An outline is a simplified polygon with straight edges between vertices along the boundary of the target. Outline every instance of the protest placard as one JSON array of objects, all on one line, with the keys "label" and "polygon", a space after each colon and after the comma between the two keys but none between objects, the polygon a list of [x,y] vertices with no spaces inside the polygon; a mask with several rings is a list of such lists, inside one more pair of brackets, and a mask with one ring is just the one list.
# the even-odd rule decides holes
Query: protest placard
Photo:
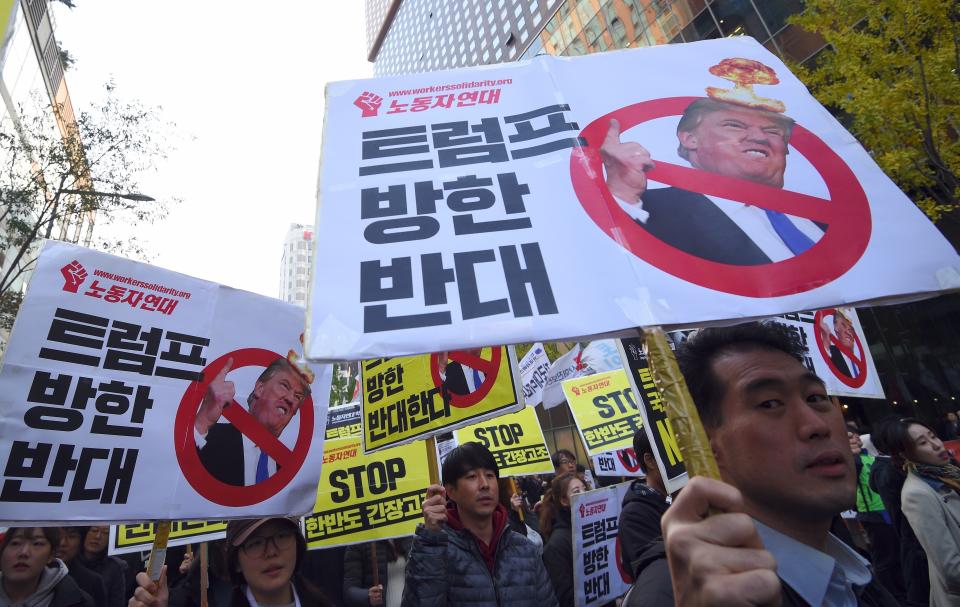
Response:
[{"label": "protest placard", "polygon": [[629,574],[621,561],[619,546],[619,519],[623,497],[629,489],[629,482],[574,495],[571,501],[574,553],[574,588],[576,599],[575,604],[579,606],[604,605],[625,593],[631,585]]},{"label": "protest placard", "polygon": [[428,355],[362,361],[363,401],[363,430],[364,448],[367,453],[436,435],[523,408],[513,347],[491,347],[465,351],[442,352]]},{"label": "protest placard", "polygon": [[618,340],[622,358],[629,373],[629,382],[635,394],[639,395],[638,401],[644,427],[668,493],[674,493],[686,484],[688,477],[674,432],[648,365],[641,338],[626,338]]},{"label": "protest placard", "polygon": [[330,407],[328,413],[325,434],[327,440],[345,438],[358,438],[362,436],[362,417],[361,404],[358,402],[345,404],[341,406]]},{"label": "protest placard", "polygon": [[632,447],[603,453],[592,456],[593,466],[597,476],[612,477],[644,477],[645,475],[641,468],[640,463]]},{"label": "protest placard", "polygon": [[524,355],[519,364],[525,403],[531,407],[541,403],[543,391],[546,381],[550,363],[542,344],[538,342],[532,345],[531,349]]},{"label": "protest placard", "polygon": [[307,546],[312,549],[330,547],[412,535],[418,522],[422,522],[422,503],[426,489],[430,483],[426,451],[420,442],[387,449],[365,455],[359,439],[337,439],[326,442],[323,458],[323,473],[317,489],[314,512],[303,519]]},{"label": "protest placard", "polygon": [[832,308],[813,312],[803,312],[778,316],[774,320],[795,330],[799,339],[808,350],[804,363],[824,381],[828,394],[839,396],[849,396],[865,398],[886,398],[857,313],[853,308]]},{"label": "protest placard", "polygon": [[308,512],[312,506],[319,471],[331,375],[329,366],[308,366],[299,360],[304,310],[296,306],[62,242],[45,242],[9,342],[0,376],[0,407],[5,413],[0,430],[0,461],[3,465],[0,517],[12,521],[86,521],[205,520]]},{"label": "protest placard", "polygon": [[528,406],[518,412],[501,416],[481,423],[457,430],[455,436],[459,444],[469,441],[478,442],[491,451],[498,466],[501,477],[550,473],[554,470],[537,415],[533,407]]},{"label": "protest placard", "polygon": [[[156,534],[156,522],[145,522],[137,524],[124,524],[111,526],[108,554],[115,555],[151,550]],[[226,538],[226,521],[171,521],[167,546],[172,547]]]},{"label": "protest placard", "polygon": [[562,387],[587,453],[592,456],[608,451],[632,446],[633,435],[641,426],[636,403],[625,372],[618,370],[563,381]]},{"label": "protest placard", "polygon": [[[920,210],[888,179],[857,141],[818,103],[778,57],[747,36],[570,57],[538,57],[531,61],[328,84],[313,280],[308,318],[308,355],[313,359],[363,359],[504,344],[631,334],[636,326],[698,326],[712,321],[752,318],[873,301],[897,301],[960,287],[960,257]],[[764,133],[760,146],[729,162],[709,162],[722,153],[713,135],[722,119],[735,119]],[[634,182],[616,162],[639,145],[649,151],[652,168]],[[474,101],[453,103],[453,92],[478,95]],[[420,90],[437,93],[410,98],[404,92]]]}]

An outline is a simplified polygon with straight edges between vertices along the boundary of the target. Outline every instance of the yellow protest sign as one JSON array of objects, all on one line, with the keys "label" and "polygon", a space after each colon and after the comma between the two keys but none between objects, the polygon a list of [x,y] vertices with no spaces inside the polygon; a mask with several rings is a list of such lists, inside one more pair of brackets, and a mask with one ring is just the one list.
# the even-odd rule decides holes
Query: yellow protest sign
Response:
[{"label": "yellow protest sign", "polygon": [[502,416],[458,430],[455,434],[458,443],[473,441],[478,442],[488,448],[493,455],[498,466],[501,477],[549,473],[554,471],[539,421],[533,407],[526,407],[519,412]]},{"label": "yellow protest sign", "polygon": [[514,350],[506,346],[481,349],[445,352],[427,355],[369,360],[362,363],[363,399],[363,446],[367,453],[435,435],[522,408],[523,402],[518,392],[519,375]]},{"label": "yellow protest sign", "polygon": [[588,455],[593,456],[603,452],[632,446],[632,438],[635,432],[643,426],[639,416],[636,402],[626,374],[623,369],[572,379],[562,382],[563,389]]},{"label": "yellow protest sign", "polygon": [[400,446],[364,455],[360,438],[325,441],[322,471],[314,513],[304,518],[305,535],[310,549],[331,547],[411,535],[422,518],[422,502],[429,480],[426,446],[423,442]]},{"label": "yellow protest sign", "polygon": [[[111,526],[108,554],[121,554],[151,549],[156,534],[156,522],[145,522],[138,524],[128,524]],[[173,521],[170,525],[170,531],[167,546],[170,547],[225,538],[227,521]]]}]

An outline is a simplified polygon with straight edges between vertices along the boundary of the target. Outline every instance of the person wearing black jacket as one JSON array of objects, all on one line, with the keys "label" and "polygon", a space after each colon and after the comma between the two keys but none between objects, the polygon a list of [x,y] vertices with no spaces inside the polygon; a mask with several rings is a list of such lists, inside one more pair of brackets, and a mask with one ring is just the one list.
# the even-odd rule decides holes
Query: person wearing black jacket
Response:
[{"label": "person wearing black jacket", "polygon": [[543,555],[543,561],[553,585],[560,607],[572,607],[575,602],[572,527],[570,506],[572,496],[587,490],[574,471],[562,474],[554,478],[548,491],[543,500],[543,506],[540,513],[540,528],[545,540]]},{"label": "person wearing black jacket", "polygon": [[633,439],[633,447],[641,469],[646,476],[645,480],[638,479],[633,481],[623,499],[619,523],[620,554],[622,563],[628,568],[632,576],[636,577],[637,573],[635,562],[647,549],[650,543],[661,538],[661,518],[671,503],[662,479],[646,431],[642,428],[635,432]]},{"label": "person wearing black jacket", "polygon": [[60,541],[60,529],[55,527],[41,528],[22,527],[7,529],[0,542],[0,606],[16,605],[34,607],[96,607],[90,596],[79,588],[74,580],[68,575],[66,565],[53,554]]},{"label": "person wearing black jacket", "polygon": [[125,563],[108,555],[109,527],[105,526],[94,526],[87,528],[81,553],[79,559],[81,564],[101,577],[105,585],[107,593],[106,607],[121,607],[127,603]]},{"label": "person wearing black jacket", "polygon": [[80,589],[90,595],[96,605],[107,605],[106,585],[101,577],[81,564],[79,560],[80,550],[88,527],[64,527],[58,528],[60,535],[60,540],[55,549],[55,555],[67,566],[68,574],[76,583]]},{"label": "person wearing black jacket", "polygon": [[[383,540],[347,547],[344,558],[343,602],[348,607],[372,607],[386,604],[389,576],[389,563],[396,561],[399,555],[405,555],[409,550],[411,540],[406,538],[395,540]],[[376,545],[376,557],[378,573],[378,584],[374,585],[372,561],[372,548]]]}]

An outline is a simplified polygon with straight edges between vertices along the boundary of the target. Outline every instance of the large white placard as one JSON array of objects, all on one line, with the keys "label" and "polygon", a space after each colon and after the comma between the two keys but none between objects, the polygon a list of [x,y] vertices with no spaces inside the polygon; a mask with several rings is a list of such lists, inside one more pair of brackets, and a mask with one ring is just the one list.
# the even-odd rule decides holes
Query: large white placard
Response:
[{"label": "large white placard", "polygon": [[544,388],[551,363],[541,343],[537,342],[531,348],[522,358],[519,365],[521,375],[523,396],[527,406],[534,406],[541,403]]},{"label": "large white placard", "polygon": [[617,539],[619,534],[619,520],[623,498],[631,483],[622,483],[608,487],[574,495],[571,503],[574,567],[574,580],[575,604],[581,606],[604,605],[625,593],[630,586],[626,569],[622,563]]},{"label": "large white placard", "polygon": [[7,521],[137,521],[161,519],[220,519],[310,512],[314,503],[321,464],[331,376],[330,365],[308,367],[300,359],[304,311],[297,306],[65,243],[48,241],[44,246],[9,343],[0,376],[0,514]]},{"label": "large white placard", "polygon": [[[577,58],[539,56],[534,61],[328,84],[307,349],[310,359],[363,359],[500,344],[630,333],[638,325],[689,326],[873,301],[904,299],[960,287],[960,258],[936,229],[778,59],[751,38],[741,37],[596,54]],[[624,189],[625,164],[641,144],[650,154],[649,170]]]}]

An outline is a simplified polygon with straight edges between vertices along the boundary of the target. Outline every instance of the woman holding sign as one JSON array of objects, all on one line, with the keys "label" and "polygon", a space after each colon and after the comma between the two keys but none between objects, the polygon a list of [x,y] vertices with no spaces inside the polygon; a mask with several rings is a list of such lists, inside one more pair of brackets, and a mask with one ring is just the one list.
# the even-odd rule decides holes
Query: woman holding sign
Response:
[{"label": "woman holding sign", "polygon": [[[263,607],[269,605],[281,605],[295,607],[327,607],[332,605],[316,588],[300,575],[300,567],[306,552],[306,542],[296,520],[276,517],[251,520],[237,520],[228,522],[226,542],[227,546],[226,563],[234,587],[229,603],[230,607]],[[169,607],[169,594],[166,584],[166,572],[165,568],[158,582],[152,582],[144,571],[137,575],[138,586],[127,607]]]},{"label": "woman holding sign", "polygon": [[572,525],[570,505],[572,496],[587,491],[584,483],[577,477],[576,472],[567,472],[554,478],[547,493],[543,499],[543,506],[540,513],[540,528],[545,541],[543,560],[554,587],[560,607],[573,607],[575,598],[574,586]]}]

